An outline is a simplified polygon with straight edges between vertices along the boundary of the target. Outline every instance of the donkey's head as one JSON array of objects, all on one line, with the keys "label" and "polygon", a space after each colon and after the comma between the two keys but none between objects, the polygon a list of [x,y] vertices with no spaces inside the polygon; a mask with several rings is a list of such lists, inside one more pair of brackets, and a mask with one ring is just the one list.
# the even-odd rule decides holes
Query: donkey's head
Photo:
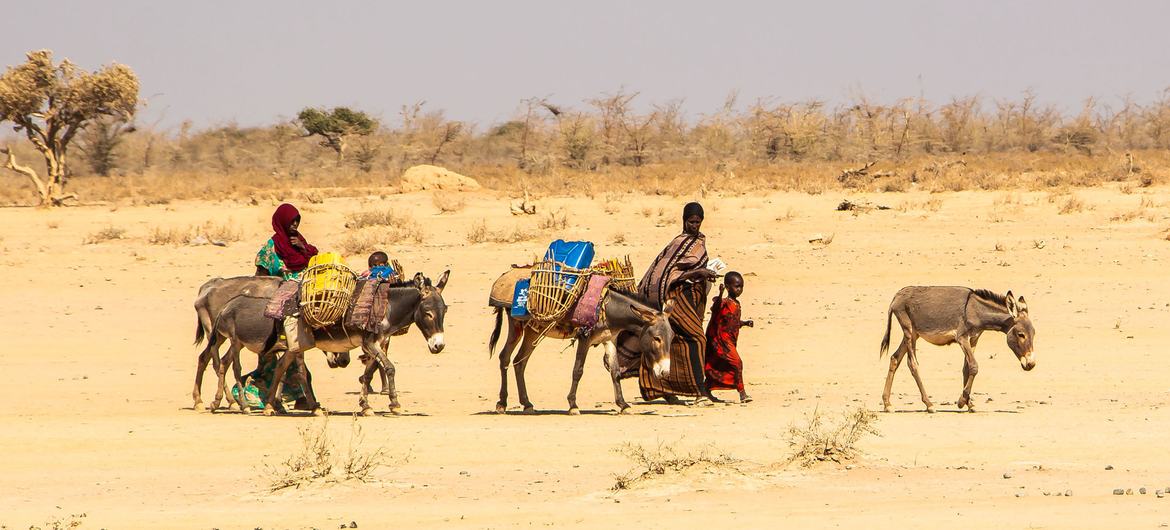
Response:
[{"label": "donkey's head", "polygon": [[1036,363],[1033,351],[1035,330],[1030,320],[1027,304],[1022,296],[1016,299],[1009,290],[1006,296],[1006,303],[1009,314],[1013,317],[1010,328],[1005,332],[1007,337],[1007,344],[1019,360],[1022,367],[1026,372],[1033,369]]},{"label": "donkey's head", "polygon": [[445,348],[444,331],[444,318],[448,307],[442,296],[442,292],[448,281],[450,270],[446,270],[441,276],[437,283],[432,285],[431,280],[421,273],[416,273],[413,279],[413,283],[420,293],[420,301],[415,310],[413,317],[413,322],[419,329],[427,340],[429,350],[434,354],[440,353]]},{"label": "donkey's head", "polygon": [[630,305],[631,309],[645,325],[636,335],[645,363],[653,367],[654,376],[662,378],[670,372],[670,349],[674,334],[669,322],[669,315],[673,306],[672,301],[667,301],[662,311],[647,309],[634,304]]}]

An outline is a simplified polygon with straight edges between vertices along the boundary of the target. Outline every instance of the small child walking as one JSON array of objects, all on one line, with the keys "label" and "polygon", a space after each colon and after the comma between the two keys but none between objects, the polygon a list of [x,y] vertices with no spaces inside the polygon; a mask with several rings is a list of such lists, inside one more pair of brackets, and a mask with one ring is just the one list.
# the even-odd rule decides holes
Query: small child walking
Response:
[{"label": "small child walking", "polygon": [[[708,390],[738,390],[741,404],[751,402],[752,398],[746,393],[743,380],[743,364],[737,349],[738,336],[741,326],[754,327],[753,321],[749,320],[745,321],[741,320],[741,307],[738,299],[742,294],[744,287],[744,280],[740,273],[732,271],[725,275],[724,284],[720,286],[719,294],[714,298],[712,306],[712,315],[706,331],[705,373]],[[724,299],[725,290],[730,297]]]}]

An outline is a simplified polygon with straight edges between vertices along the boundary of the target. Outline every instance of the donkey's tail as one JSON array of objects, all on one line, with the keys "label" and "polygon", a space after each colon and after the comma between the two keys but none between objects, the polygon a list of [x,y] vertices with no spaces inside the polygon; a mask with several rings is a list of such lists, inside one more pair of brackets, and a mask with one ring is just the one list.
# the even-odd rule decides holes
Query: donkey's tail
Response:
[{"label": "donkey's tail", "polygon": [[197,323],[195,337],[194,341],[194,345],[198,345],[204,340],[205,336],[205,331],[202,325],[202,323],[197,314]]},{"label": "donkey's tail", "polygon": [[495,325],[493,331],[490,336],[488,345],[489,349],[489,358],[493,357],[495,348],[501,333],[503,316],[503,308],[499,307],[495,307]]},{"label": "donkey's tail", "polygon": [[891,307],[888,312],[887,319],[887,328],[885,334],[881,343],[879,354],[879,359],[887,352],[889,348],[891,331],[892,317],[892,313],[893,309]]}]

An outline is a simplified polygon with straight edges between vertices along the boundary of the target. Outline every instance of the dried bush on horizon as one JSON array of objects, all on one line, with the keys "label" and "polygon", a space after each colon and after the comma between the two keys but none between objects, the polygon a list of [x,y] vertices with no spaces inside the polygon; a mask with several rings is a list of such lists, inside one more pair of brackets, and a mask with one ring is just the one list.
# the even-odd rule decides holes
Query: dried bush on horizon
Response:
[{"label": "dried bush on horizon", "polygon": [[264,473],[270,493],[291,487],[297,488],[323,482],[368,481],[375,470],[405,462],[409,457],[394,458],[382,447],[367,450],[363,431],[356,415],[351,422],[349,437],[343,448],[328,434],[328,416],[318,422],[298,428],[300,445],[295,452],[284,460],[276,463],[264,463]]},{"label": "dried bush on horizon", "polygon": [[126,230],[121,228],[111,226],[102,229],[85,237],[83,240],[83,244],[96,244],[114,240],[125,239]]}]

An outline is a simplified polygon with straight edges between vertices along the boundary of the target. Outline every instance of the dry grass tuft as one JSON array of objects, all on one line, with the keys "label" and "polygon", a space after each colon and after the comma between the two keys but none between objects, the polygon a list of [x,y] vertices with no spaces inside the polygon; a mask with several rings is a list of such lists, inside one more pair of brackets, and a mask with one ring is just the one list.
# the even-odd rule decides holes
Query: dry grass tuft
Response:
[{"label": "dry grass tuft", "polygon": [[[81,527],[84,519],[88,516],[85,512],[78,514],[72,514],[66,517],[54,517],[42,525],[31,525],[28,530],[67,530]],[[5,525],[0,528],[7,528]]]},{"label": "dry grass tuft", "polygon": [[292,487],[297,488],[315,483],[333,483],[353,480],[361,482],[368,481],[376,469],[402,462],[392,458],[384,448],[380,447],[370,450],[364,448],[364,436],[361,426],[356,417],[352,420],[349,439],[344,447],[338,447],[328,433],[328,417],[314,425],[305,426],[298,429],[301,442],[299,449],[285,460],[276,464],[265,464],[269,490],[273,492]]},{"label": "dry grass tuft", "polygon": [[613,235],[611,239],[611,243],[615,245],[622,245],[627,243],[627,235],[623,232],[618,232]]},{"label": "dry grass tuft", "polygon": [[786,222],[791,221],[798,216],[790,206],[784,213],[776,216],[774,220],[781,222]]},{"label": "dry grass tuft", "polygon": [[538,227],[543,230],[562,230],[568,227],[568,221],[567,214],[562,210],[556,210],[550,212],[540,220]]},{"label": "dry grass tuft", "polygon": [[154,245],[188,245],[213,244],[219,246],[224,246],[229,243],[238,241],[242,239],[242,232],[230,221],[223,223],[216,223],[208,222],[201,225],[192,225],[185,228],[170,227],[172,228],[154,227],[147,238],[147,243]]},{"label": "dry grass tuft", "polygon": [[787,462],[799,462],[804,468],[822,462],[830,462],[843,463],[854,459],[862,453],[856,446],[863,437],[870,434],[881,436],[876,428],[877,414],[859,406],[853,410],[844,412],[840,422],[831,425],[826,422],[823,414],[817,409],[807,416],[804,426],[793,425],[789,427],[788,434],[789,444],[796,450]]},{"label": "dry grass tuft", "polygon": [[1080,213],[1086,209],[1086,204],[1075,195],[1070,195],[1060,207],[1058,211],[1059,214],[1064,215],[1074,213]]},{"label": "dry grass tuft", "polygon": [[404,226],[417,224],[409,214],[398,213],[391,210],[363,210],[348,214],[346,217],[345,228],[356,229],[375,226]]},{"label": "dry grass tuft", "polygon": [[114,240],[124,239],[126,231],[125,229],[110,226],[102,229],[85,237],[82,244],[96,244]]},{"label": "dry grass tuft", "polygon": [[514,227],[511,231],[504,230],[498,231],[489,230],[484,219],[479,222],[473,224],[466,235],[467,241],[472,244],[485,243],[499,243],[503,244],[529,241],[537,238],[539,234],[533,231],[523,229],[518,226]]},{"label": "dry grass tuft", "polygon": [[454,194],[434,193],[432,196],[432,203],[438,210],[440,214],[452,213],[462,211],[466,206],[466,200],[459,196]]},{"label": "dry grass tuft", "polygon": [[681,453],[674,447],[660,442],[656,447],[649,449],[644,446],[625,443],[612,450],[635,462],[634,466],[625,473],[614,476],[615,482],[611,489],[617,491],[629,489],[637,483],[670,473],[678,473],[696,466],[704,466],[710,468],[727,468],[734,469],[739,460],[713,447],[706,447],[695,453]]},{"label": "dry grass tuft", "polygon": [[943,204],[942,200],[938,198],[932,198],[925,200],[906,200],[896,207],[897,210],[904,213],[915,211],[938,212]]}]

